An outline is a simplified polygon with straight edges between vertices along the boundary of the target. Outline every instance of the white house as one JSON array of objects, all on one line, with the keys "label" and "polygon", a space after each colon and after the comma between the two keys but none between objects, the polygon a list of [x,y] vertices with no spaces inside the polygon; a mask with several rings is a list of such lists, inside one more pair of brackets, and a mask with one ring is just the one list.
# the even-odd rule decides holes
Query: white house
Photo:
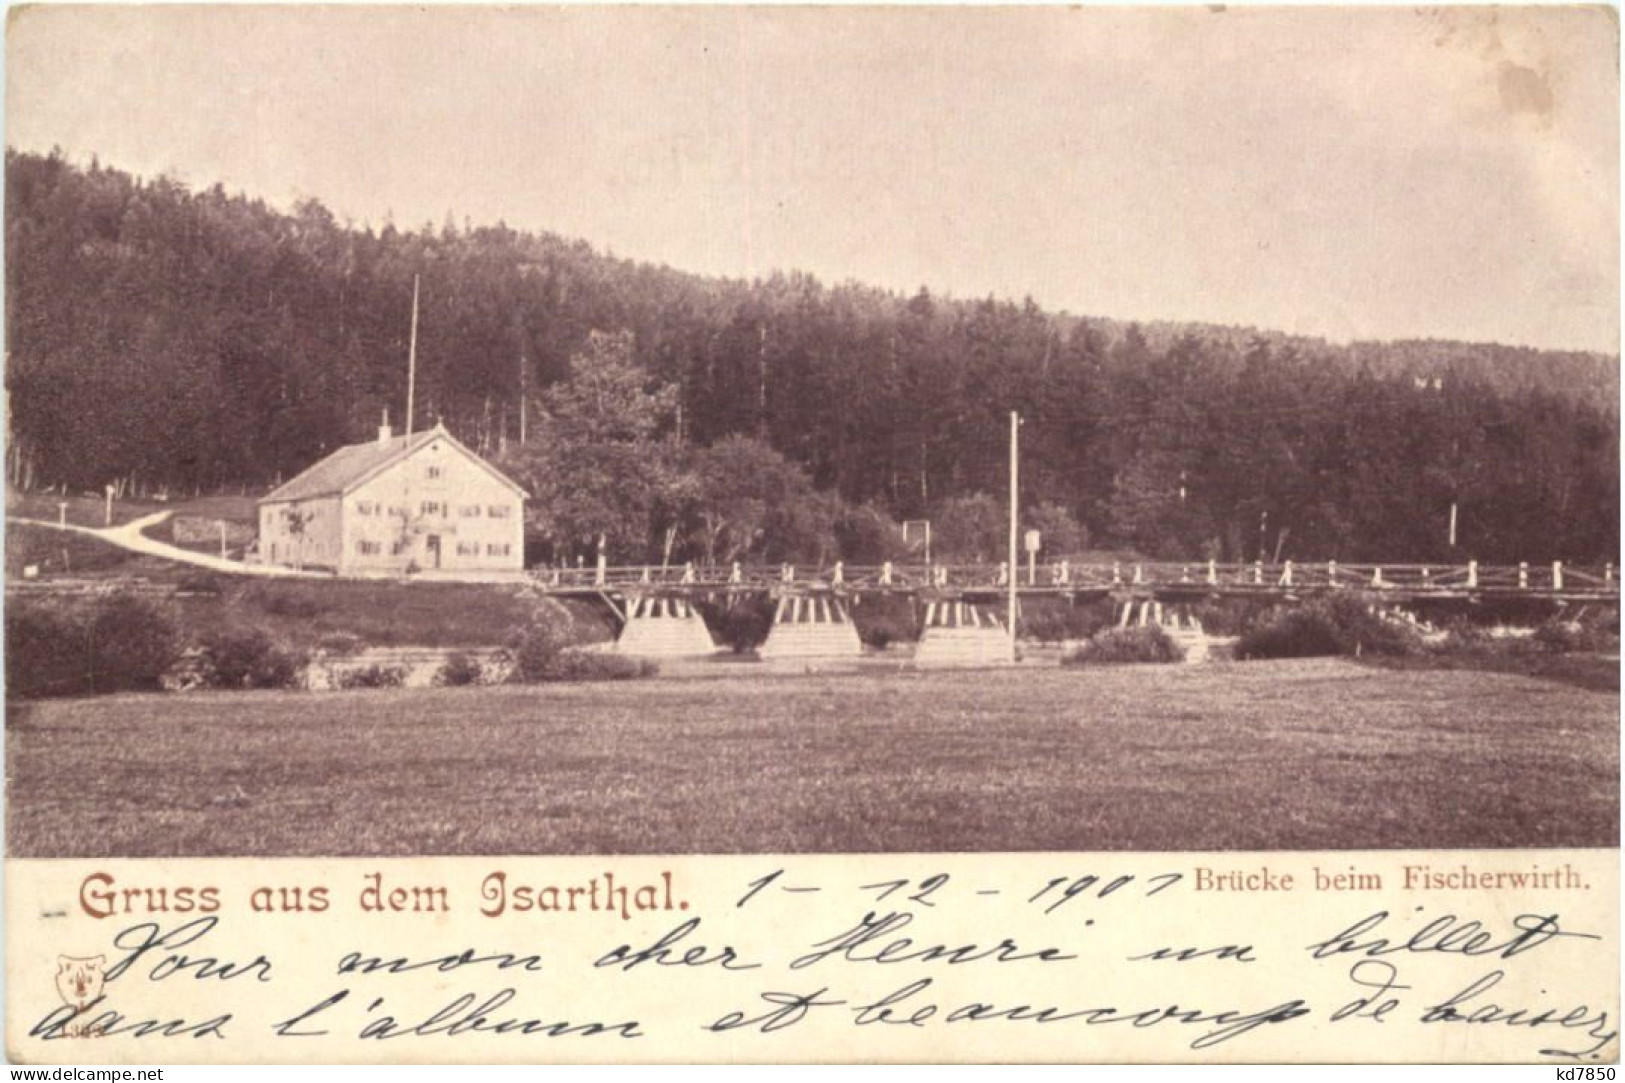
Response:
[{"label": "white house", "polygon": [[259,555],[265,563],[332,570],[342,575],[380,575],[414,573],[519,573],[523,571],[524,490],[451,436],[442,425],[410,436],[393,436],[386,423],[375,441],[341,447],[259,501]]}]

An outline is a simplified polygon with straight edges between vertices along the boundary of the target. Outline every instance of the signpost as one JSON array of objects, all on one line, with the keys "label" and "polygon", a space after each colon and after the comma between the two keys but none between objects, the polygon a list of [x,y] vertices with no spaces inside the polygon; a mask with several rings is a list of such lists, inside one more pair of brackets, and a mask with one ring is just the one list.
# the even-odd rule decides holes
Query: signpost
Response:
[{"label": "signpost", "polygon": [[1024,545],[1028,558],[1028,583],[1031,587],[1036,584],[1036,556],[1041,547],[1041,533],[1035,529],[1030,529],[1025,532],[1024,539]]}]

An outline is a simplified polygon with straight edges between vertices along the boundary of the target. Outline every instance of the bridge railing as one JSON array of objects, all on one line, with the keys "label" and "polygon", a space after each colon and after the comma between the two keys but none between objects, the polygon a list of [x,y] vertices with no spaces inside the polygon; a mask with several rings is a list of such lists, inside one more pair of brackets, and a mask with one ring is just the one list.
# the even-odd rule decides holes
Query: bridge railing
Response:
[{"label": "bridge railing", "polygon": [[[1427,564],[1313,563],[1128,562],[1076,564],[1062,561],[1017,568],[1016,584],[1023,589],[1068,590],[1205,587],[1234,592],[1274,593],[1331,589],[1401,590],[1411,593],[1510,592],[1617,594],[1620,586],[1613,565],[1589,566],[1556,563],[1533,565]],[[531,579],[545,588],[565,590],[603,589],[624,590],[697,587],[759,589],[774,587],[896,589],[948,588],[983,589],[1007,587],[1009,580],[1006,565],[990,563],[925,565],[896,563],[881,565],[830,565],[815,568],[788,565],[624,566],[531,569]]]}]

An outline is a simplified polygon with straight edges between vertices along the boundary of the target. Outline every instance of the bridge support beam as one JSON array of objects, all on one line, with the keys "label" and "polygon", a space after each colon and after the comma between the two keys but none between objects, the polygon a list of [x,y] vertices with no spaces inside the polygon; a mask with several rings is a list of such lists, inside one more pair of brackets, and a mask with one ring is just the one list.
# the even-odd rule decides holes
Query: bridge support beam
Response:
[{"label": "bridge support beam", "polygon": [[992,665],[1006,663],[1009,656],[1009,640],[1006,630],[993,610],[957,600],[940,600],[927,603],[923,631],[914,660],[919,665]]},{"label": "bridge support beam", "polygon": [[708,655],[716,652],[716,646],[702,618],[685,598],[657,595],[632,595],[626,599],[626,620],[615,648],[618,653],[649,657],[675,657]]},{"label": "bridge support beam", "polygon": [[861,641],[841,599],[819,595],[784,595],[778,599],[774,620],[767,638],[758,650],[760,658],[854,657],[862,654]]}]

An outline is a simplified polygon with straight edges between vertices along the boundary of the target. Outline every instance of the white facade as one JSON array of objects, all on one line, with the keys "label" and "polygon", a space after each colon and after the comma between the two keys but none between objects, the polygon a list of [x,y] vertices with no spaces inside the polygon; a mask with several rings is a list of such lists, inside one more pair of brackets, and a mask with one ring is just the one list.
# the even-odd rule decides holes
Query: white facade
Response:
[{"label": "white facade", "polygon": [[260,505],[260,555],[268,563],[329,569],[348,575],[463,573],[519,573],[523,571],[524,491],[440,428],[408,438],[393,438],[384,431],[376,444],[344,447],[268,496]]}]

